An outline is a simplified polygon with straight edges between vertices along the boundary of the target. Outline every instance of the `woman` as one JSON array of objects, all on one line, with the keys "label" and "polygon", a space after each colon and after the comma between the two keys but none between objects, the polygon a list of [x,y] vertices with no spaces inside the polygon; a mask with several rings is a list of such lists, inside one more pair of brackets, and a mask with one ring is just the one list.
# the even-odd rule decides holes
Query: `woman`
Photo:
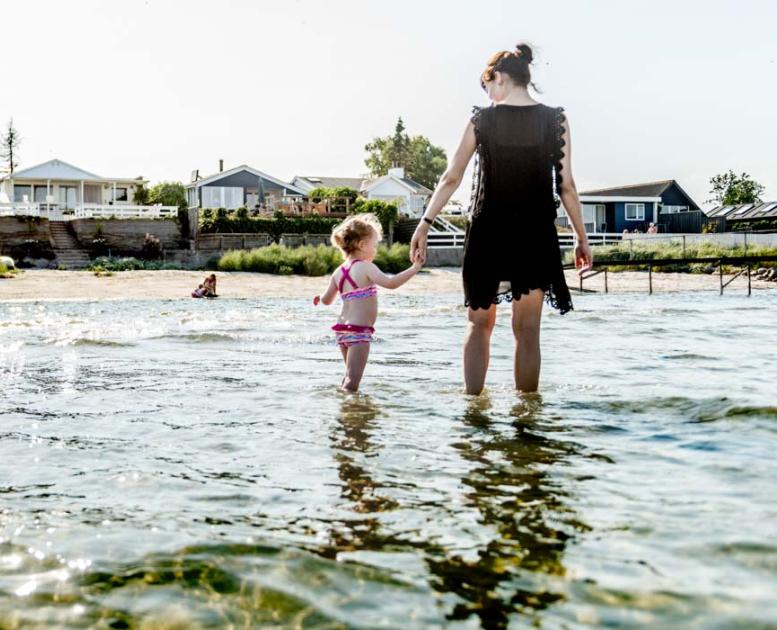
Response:
[{"label": "woman", "polygon": [[464,347],[464,374],[467,393],[478,394],[482,391],[489,362],[490,339],[496,317],[496,303],[512,300],[514,333],[516,340],[515,363],[515,386],[522,391],[537,391],[540,370],[540,322],[544,298],[563,314],[573,308],[564,276],[555,224],[559,196],[576,235],[575,264],[580,273],[592,266],[592,256],[581,215],[580,203],[572,175],[569,126],[561,108],[552,108],[537,102],[530,96],[532,51],[527,44],[519,44],[515,51],[502,51],[493,55],[481,76],[481,84],[493,104],[488,108],[476,108],[451,163],[441,179],[411,242],[411,260],[417,253],[424,257],[429,227],[461,182],[466,167],[473,153],[477,155],[462,275],[469,322]]}]

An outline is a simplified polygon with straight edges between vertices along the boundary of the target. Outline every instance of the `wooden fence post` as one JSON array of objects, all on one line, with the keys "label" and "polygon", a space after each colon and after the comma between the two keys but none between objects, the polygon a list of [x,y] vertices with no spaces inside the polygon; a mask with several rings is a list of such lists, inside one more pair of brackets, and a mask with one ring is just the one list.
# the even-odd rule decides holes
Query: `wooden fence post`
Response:
[{"label": "wooden fence post", "polygon": [[652,295],[653,291],[652,276],[652,264],[648,264],[649,272],[649,295]]}]

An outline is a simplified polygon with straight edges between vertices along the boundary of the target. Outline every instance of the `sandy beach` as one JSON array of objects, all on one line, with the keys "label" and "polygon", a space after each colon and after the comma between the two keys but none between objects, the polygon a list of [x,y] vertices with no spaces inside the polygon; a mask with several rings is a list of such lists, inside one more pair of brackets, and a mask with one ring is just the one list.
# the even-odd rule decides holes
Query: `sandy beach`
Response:
[{"label": "sandy beach", "polygon": [[[10,279],[0,279],[0,301],[15,300],[40,300],[165,299],[190,299],[190,293],[205,277],[205,271],[136,271],[118,272],[112,276],[98,277],[91,272],[79,271],[27,270]],[[280,276],[266,274],[239,272],[217,272],[219,295],[229,298],[275,297],[310,297],[326,289],[326,277]],[[397,291],[403,294],[455,294],[461,292],[460,269],[432,269],[427,270]],[[720,288],[718,275],[667,273],[653,273],[653,293],[685,291],[700,291],[717,292]],[[608,273],[608,289],[614,293],[646,293],[648,289],[648,272]],[[584,289],[604,292],[604,273],[584,282]],[[726,288],[726,292],[747,292],[747,277],[739,277]],[[753,290],[777,290],[777,284],[753,279],[752,284]],[[574,290],[580,285],[575,272],[567,271],[567,283]],[[732,276],[723,276],[727,280]]]}]

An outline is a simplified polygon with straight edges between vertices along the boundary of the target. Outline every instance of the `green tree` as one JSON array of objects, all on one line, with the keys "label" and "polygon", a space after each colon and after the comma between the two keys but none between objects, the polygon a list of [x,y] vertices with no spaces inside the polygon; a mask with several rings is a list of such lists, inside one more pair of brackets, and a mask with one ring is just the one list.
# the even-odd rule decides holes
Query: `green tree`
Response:
[{"label": "green tree", "polygon": [[17,150],[21,142],[21,138],[13,125],[13,120],[11,117],[5,132],[1,137],[0,154],[0,158],[6,161],[8,170],[11,176],[18,166],[17,155]]},{"label": "green tree", "polygon": [[760,196],[764,190],[764,186],[752,179],[746,172],[738,176],[731,169],[728,172],[714,176],[710,180],[712,199],[708,201],[723,205],[734,205],[761,202]]},{"label": "green tree", "polygon": [[142,183],[135,184],[133,197],[135,205],[149,205],[150,201],[150,192],[148,188]]},{"label": "green tree", "polygon": [[373,176],[377,177],[386,175],[389,169],[396,166],[403,167],[407,177],[429,188],[433,189],[447,166],[447,159],[444,149],[434,145],[424,136],[419,135],[411,138],[405,131],[404,124],[400,116],[397,122],[393,135],[375,138],[364,147],[368,154],[365,162]]},{"label": "green tree", "polygon": [[187,195],[183,184],[179,182],[161,182],[150,188],[148,201],[152,204],[159,204],[167,206],[176,206],[183,209],[188,207]]}]

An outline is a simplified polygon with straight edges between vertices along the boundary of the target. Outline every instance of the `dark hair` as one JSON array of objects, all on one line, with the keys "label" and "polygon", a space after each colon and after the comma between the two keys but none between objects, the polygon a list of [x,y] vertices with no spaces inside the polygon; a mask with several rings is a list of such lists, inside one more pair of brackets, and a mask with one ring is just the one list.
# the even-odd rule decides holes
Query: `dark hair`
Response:
[{"label": "dark hair", "polygon": [[536,90],[536,86],[532,83],[531,78],[530,64],[533,62],[533,52],[531,47],[527,44],[523,43],[519,43],[514,51],[501,51],[494,54],[489,58],[486,68],[481,75],[481,87],[485,88],[485,82],[493,80],[495,72],[500,72],[509,76],[516,85],[525,87],[530,85]]}]

